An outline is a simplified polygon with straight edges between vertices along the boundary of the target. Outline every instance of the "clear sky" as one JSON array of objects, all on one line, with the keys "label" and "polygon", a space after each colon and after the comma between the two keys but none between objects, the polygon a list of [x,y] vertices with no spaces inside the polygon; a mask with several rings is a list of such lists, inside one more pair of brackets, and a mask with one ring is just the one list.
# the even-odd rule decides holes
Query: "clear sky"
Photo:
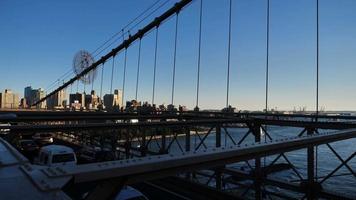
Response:
[{"label": "clear sky", "polygon": [[[85,49],[91,52],[157,0],[105,0],[76,1],[68,0],[58,1],[0,0],[0,90],[9,88],[23,95],[23,88],[30,85],[36,88],[46,88],[63,74],[71,69],[73,56],[78,50]],[[270,41],[269,107],[290,110],[304,106],[309,110],[315,109],[316,51],[316,0],[271,0]],[[356,110],[356,24],[356,0],[320,0],[320,105],[329,110]],[[230,103],[239,109],[262,110],[264,106],[265,89],[266,41],[266,0],[233,0],[232,17],[232,33]],[[228,0],[204,0],[201,64],[201,77],[200,108],[221,108],[225,106],[226,96],[227,49],[228,33]],[[194,1],[190,6],[180,13],[179,19],[176,74],[175,104],[184,104],[191,108],[195,105],[198,41],[199,1]],[[156,103],[170,103],[173,60],[175,17],[159,27]],[[155,33],[154,30],[142,40],[141,65],[138,100],[150,101],[152,94],[152,82]],[[128,50],[128,66],[125,99],[133,99],[135,95],[138,43],[134,43]],[[122,89],[123,54],[119,54],[115,59],[114,88]],[[104,94],[110,90],[111,59],[104,67]],[[164,10],[173,5],[175,1],[171,0],[147,20],[140,24],[141,27]],[[101,69],[93,87],[98,91]],[[106,53],[122,40],[119,40],[102,54]],[[79,90],[83,91],[83,85],[79,84]],[[91,86],[85,86],[88,93]],[[71,90],[76,92],[76,84]]]}]

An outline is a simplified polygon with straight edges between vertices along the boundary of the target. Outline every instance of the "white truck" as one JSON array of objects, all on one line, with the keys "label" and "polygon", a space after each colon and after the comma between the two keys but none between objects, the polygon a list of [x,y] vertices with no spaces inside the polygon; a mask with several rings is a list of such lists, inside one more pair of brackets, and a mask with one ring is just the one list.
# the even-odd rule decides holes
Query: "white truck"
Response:
[{"label": "white truck", "polygon": [[35,159],[34,164],[45,166],[54,166],[71,165],[75,165],[77,164],[77,160],[76,155],[73,149],[69,147],[61,145],[49,145],[41,148],[39,152],[38,157]]}]

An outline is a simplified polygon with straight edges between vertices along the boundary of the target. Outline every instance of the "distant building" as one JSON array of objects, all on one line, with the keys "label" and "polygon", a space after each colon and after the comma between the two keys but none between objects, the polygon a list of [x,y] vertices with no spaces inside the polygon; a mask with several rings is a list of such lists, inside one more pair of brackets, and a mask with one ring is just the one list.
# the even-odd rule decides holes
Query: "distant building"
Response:
[{"label": "distant building", "polygon": [[28,105],[32,105],[33,101],[32,103],[34,96],[33,98],[33,94],[32,90],[33,90],[31,86],[29,86],[25,88],[24,91],[24,99],[26,100],[26,104]]},{"label": "distant building", "polygon": [[50,109],[62,109],[66,107],[66,101],[65,103],[66,93],[64,89],[60,91],[53,95],[47,99],[47,108]]},{"label": "distant building", "polygon": [[74,94],[70,94],[69,99],[69,103],[71,108],[78,109],[78,107],[81,109],[85,107],[85,94],[80,93],[76,93]]},{"label": "distant building", "polygon": [[19,107],[19,95],[14,93],[9,89],[5,89],[4,92],[0,93],[0,108],[5,109],[14,109]]},{"label": "distant building", "polygon": [[26,103],[26,98],[21,98],[20,103],[20,108],[25,109],[23,108],[28,108],[27,101]]},{"label": "distant building", "polygon": [[122,90],[114,90],[114,94],[108,94],[104,95],[104,105],[107,110],[116,109],[114,108],[119,108],[123,105],[120,105],[122,101]]},{"label": "distant building", "polygon": [[86,95],[85,96],[85,107],[90,110],[93,109],[97,109],[100,103],[101,103],[100,100],[99,95],[98,97],[93,89],[90,94]]},{"label": "distant building", "polygon": [[[24,99],[26,99],[26,105],[29,107],[41,99],[45,97],[45,92],[42,88],[36,89],[34,89],[30,86],[29,86],[24,89]],[[46,107],[46,102],[44,101],[37,105],[36,108],[41,109],[45,109]]]}]

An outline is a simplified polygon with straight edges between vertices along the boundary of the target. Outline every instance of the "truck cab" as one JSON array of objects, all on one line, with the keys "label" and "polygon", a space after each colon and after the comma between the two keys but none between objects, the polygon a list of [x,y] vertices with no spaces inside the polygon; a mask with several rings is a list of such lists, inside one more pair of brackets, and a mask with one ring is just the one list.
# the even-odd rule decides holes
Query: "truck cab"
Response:
[{"label": "truck cab", "polygon": [[77,160],[76,155],[73,149],[69,147],[61,145],[49,145],[41,148],[38,155],[37,159],[35,160],[35,164],[45,166],[54,166],[71,165],[75,165],[77,164]]}]

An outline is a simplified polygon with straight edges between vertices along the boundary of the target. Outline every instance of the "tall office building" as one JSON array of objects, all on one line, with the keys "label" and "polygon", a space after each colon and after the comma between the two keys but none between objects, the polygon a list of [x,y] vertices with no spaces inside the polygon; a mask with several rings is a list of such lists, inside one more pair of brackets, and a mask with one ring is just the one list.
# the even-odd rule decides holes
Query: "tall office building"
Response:
[{"label": "tall office building", "polygon": [[32,103],[33,99],[33,94],[32,90],[33,90],[31,86],[29,86],[25,88],[24,91],[24,97],[26,101],[26,105],[32,105],[33,101]]},{"label": "tall office building", "polygon": [[[30,107],[36,102],[45,97],[45,92],[42,88],[36,89],[34,89],[30,86],[29,86],[24,89],[24,97],[26,100],[26,104]],[[37,105],[36,106],[37,109],[45,109],[46,107],[46,102],[44,101]]]},{"label": "tall office building", "polygon": [[69,103],[70,107],[76,109],[80,109],[85,107],[85,94],[79,93],[73,93],[75,94],[70,94],[69,97]]},{"label": "tall office building", "polygon": [[86,109],[90,109],[89,110],[93,109],[97,109],[100,103],[100,99],[98,95],[97,96],[94,90],[92,90],[90,94],[85,95],[85,105]]},{"label": "tall office building", "polygon": [[120,105],[122,100],[122,90],[114,90],[114,94],[108,94],[104,95],[104,105],[106,109],[110,110],[115,108],[119,108],[123,105]]},{"label": "tall office building", "polygon": [[50,109],[61,109],[65,108],[66,104],[65,100],[66,96],[66,93],[64,89],[60,91],[53,95],[47,99],[47,108]]},{"label": "tall office building", "polygon": [[14,109],[19,107],[19,95],[15,93],[14,93],[9,89],[5,89],[4,92],[0,93],[0,108],[5,109]]}]

